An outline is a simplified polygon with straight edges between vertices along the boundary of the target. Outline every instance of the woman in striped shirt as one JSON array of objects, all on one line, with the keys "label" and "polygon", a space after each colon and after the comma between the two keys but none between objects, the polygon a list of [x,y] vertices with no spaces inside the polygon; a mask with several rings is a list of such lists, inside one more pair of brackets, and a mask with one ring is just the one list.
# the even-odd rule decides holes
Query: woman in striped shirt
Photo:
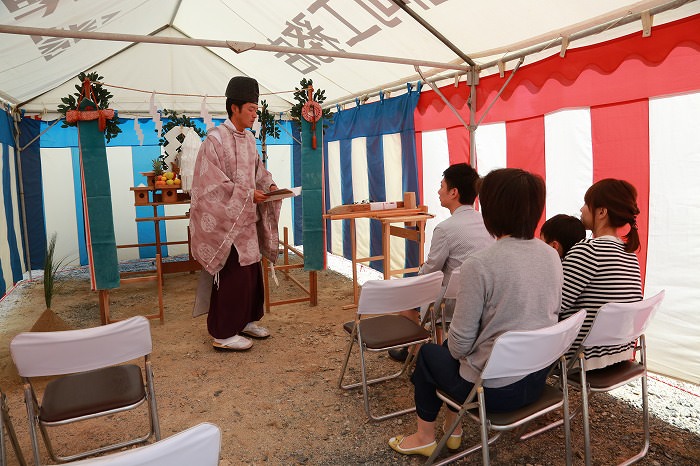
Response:
[{"label": "woman in striped shirt", "polygon": [[[587,316],[579,334],[567,357],[571,358],[590,329],[599,308],[607,302],[634,302],[643,299],[640,269],[637,257],[634,252],[639,249],[640,244],[636,221],[639,210],[636,202],[637,194],[635,187],[623,180],[605,179],[592,185],[585,194],[581,215],[581,219],[586,229],[592,231],[592,238],[583,240],[572,247],[563,262],[564,279],[560,319],[567,318],[582,309],[587,309]],[[634,341],[624,345],[588,348],[585,355],[587,369],[597,369],[632,358]],[[629,229],[626,235],[619,237],[618,230],[628,225]]]}]

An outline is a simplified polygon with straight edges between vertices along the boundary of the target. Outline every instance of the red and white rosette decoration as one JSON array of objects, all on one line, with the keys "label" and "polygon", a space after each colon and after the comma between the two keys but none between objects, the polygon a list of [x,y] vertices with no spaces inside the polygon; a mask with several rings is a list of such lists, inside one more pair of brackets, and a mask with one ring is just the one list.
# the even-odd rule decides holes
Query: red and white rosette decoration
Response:
[{"label": "red and white rosette decoration", "polygon": [[301,109],[301,115],[307,122],[311,123],[312,135],[312,149],[317,149],[316,130],[316,122],[319,121],[322,115],[322,109],[319,103],[313,100],[313,88],[308,88],[308,99]]}]

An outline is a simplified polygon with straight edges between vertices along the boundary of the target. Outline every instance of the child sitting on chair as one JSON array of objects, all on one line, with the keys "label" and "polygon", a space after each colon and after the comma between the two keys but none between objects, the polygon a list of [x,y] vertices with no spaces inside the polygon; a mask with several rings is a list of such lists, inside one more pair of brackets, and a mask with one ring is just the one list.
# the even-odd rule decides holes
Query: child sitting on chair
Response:
[{"label": "child sitting on chair", "polygon": [[562,261],[573,245],[584,239],[586,235],[586,230],[581,220],[573,216],[562,214],[558,214],[547,220],[542,226],[540,232],[540,239],[555,249],[558,253]]}]

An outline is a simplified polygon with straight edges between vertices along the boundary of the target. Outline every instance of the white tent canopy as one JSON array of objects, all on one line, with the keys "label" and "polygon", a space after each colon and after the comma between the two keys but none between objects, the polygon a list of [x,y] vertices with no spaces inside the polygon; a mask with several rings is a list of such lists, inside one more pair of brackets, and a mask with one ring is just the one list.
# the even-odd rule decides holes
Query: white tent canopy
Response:
[{"label": "white tent canopy", "polygon": [[[562,37],[576,37],[603,25],[605,31],[570,43],[572,48],[642,30],[645,23],[657,25],[700,12],[699,2],[658,0],[630,1],[495,0],[487,2],[468,2],[461,0],[413,0],[405,3],[418,20],[389,0],[272,0],[260,3],[241,0],[125,0],[117,2],[94,0],[35,2],[2,1],[0,5],[0,26],[55,29],[85,33],[105,33],[257,44],[396,58],[428,63],[443,63],[464,69],[464,56],[480,66],[489,65],[481,74],[497,72],[496,62],[525,49],[530,62],[561,51]],[[260,90],[274,112],[286,112],[293,103],[292,92],[302,78],[312,78],[316,88],[325,89],[328,102],[341,102],[418,79],[414,65],[253,50],[238,53],[222,47],[186,46],[70,38],[41,35],[1,34],[0,98],[31,113],[53,113],[61,98],[72,92],[77,72],[97,70],[114,95],[113,106],[124,115],[147,113],[152,91],[156,91],[159,108],[170,108],[189,113],[198,112],[206,94],[210,113],[221,113],[223,91],[230,76],[242,74],[256,77],[264,88]],[[424,68],[428,75],[438,72],[451,79],[457,74],[464,80],[464,71]],[[421,24],[419,20],[438,31],[453,46],[453,50]],[[660,11],[649,18],[643,18],[648,11]],[[513,60],[505,63],[505,68],[514,66]]]}]

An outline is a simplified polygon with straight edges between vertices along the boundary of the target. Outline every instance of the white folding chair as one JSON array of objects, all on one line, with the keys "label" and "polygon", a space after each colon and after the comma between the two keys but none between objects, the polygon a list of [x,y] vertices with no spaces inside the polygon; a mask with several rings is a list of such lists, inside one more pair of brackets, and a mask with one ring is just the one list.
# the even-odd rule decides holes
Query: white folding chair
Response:
[{"label": "white folding chair", "polygon": [[[644,442],[641,450],[635,455],[619,464],[627,465],[634,463],[645,456],[649,448],[650,438],[648,405],[646,348],[644,332],[664,299],[665,291],[663,290],[653,297],[633,303],[607,303],[598,310],[594,321],[588,334],[582,343],[577,353],[577,358],[580,371],[570,371],[568,375],[569,385],[581,391],[584,434],[585,464],[589,466],[592,462],[590,433],[589,406],[589,394],[595,392],[606,392],[641,379],[643,414]],[[585,370],[585,349],[593,347],[623,345],[636,340],[635,352],[640,355],[640,360],[624,361],[601,369]]]},{"label": "white folding chair", "polygon": [[[426,464],[432,464],[445,446],[451,434],[466,415],[480,423],[481,435],[481,443],[453,455],[435,464],[447,464],[481,449],[483,464],[489,464],[489,445],[495,441],[503,431],[514,429],[538,417],[562,407],[564,421],[566,460],[567,465],[572,464],[571,451],[568,395],[565,381],[560,389],[546,384],[540,399],[527,406],[511,412],[486,412],[483,381],[494,378],[524,376],[548,367],[558,360],[562,371],[566,375],[566,360],[564,356],[575,340],[585,318],[585,310],[578,313],[565,320],[551,326],[536,330],[522,331],[510,331],[501,335],[495,340],[491,354],[472,390],[462,405],[458,403],[438,390],[439,397],[459,412],[454,422],[445,432],[432,455],[428,459]],[[497,433],[489,438],[489,430],[493,430]]]},{"label": "white folding chair", "polygon": [[[362,387],[366,413],[371,420],[378,421],[415,411],[415,407],[399,410],[378,416],[371,414],[368,387],[372,384],[396,378],[404,374],[414,358],[410,352],[400,371],[368,380],[365,356],[365,352],[382,352],[390,349],[408,347],[413,345],[425,343],[431,340],[431,333],[408,318],[393,313],[434,303],[440,289],[443,276],[441,271],[419,276],[386,280],[374,280],[366,282],[362,288],[355,320],[344,324],[344,329],[350,335],[345,359],[339,379],[339,387],[347,390]],[[360,356],[361,381],[344,385],[343,381],[355,342],[358,344]],[[375,315],[376,317],[362,318],[362,316]]]},{"label": "white folding chair", "polygon": [[86,459],[66,464],[73,466],[213,466],[217,466],[219,461],[221,442],[221,431],[216,425],[209,423],[202,423],[164,439],[148,445],[99,457]]},{"label": "white folding chair", "polygon": [[[461,278],[460,268],[453,270],[447,285],[443,289],[439,298],[435,305],[436,317],[434,320],[440,320],[442,331],[443,339],[446,337],[448,328],[447,325],[447,317],[445,312],[446,308],[446,300],[456,300],[460,285],[460,276]],[[442,343],[442,341],[437,341],[437,337],[436,339],[437,343]]]},{"label": "white folding chair", "polygon": [[[96,328],[51,332],[28,332],[17,335],[10,344],[11,354],[18,371],[24,382],[25,401],[29,423],[29,429],[35,464],[40,464],[39,444],[36,429],[38,425],[50,456],[54,461],[65,462],[147,441],[153,434],[158,441],[160,433],[150,357],[152,346],[149,320],[141,316]],[[60,457],[54,450],[49,437],[48,427],[55,427],[138,408],[147,401],[149,432],[141,436],[91,450]],[[43,391],[38,389],[40,384],[32,380],[38,377],[51,377]],[[124,363],[143,357],[143,367],[132,363]]]},{"label": "white folding chair", "polygon": [[5,466],[7,463],[7,455],[5,443],[5,432],[6,430],[20,466],[25,466],[26,462],[23,456],[9,413],[9,408],[6,401],[5,393],[0,388],[0,466]]}]

